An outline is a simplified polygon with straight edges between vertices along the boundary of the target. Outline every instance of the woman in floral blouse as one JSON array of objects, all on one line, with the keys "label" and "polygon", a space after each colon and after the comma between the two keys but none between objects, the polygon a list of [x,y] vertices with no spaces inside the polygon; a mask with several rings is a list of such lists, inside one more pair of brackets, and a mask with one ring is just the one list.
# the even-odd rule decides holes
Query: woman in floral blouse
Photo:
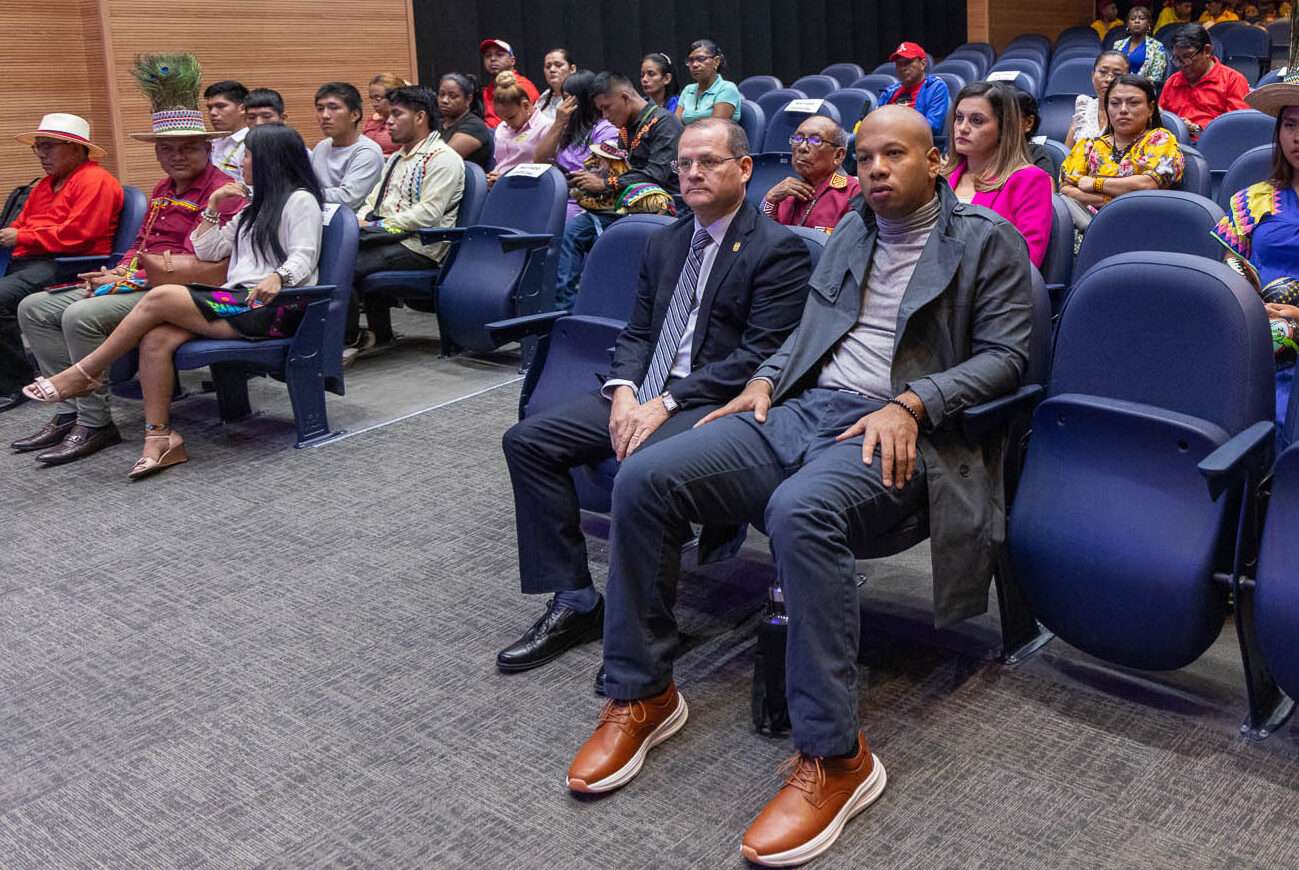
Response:
[{"label": "woman in floral blouse", "polygon": [[1118,196],[1138,190],[1165,189],[1180,181],[1184,168],[1184,157],[1174,136],[1162,126],[1153,85],[1141,76],[1126,74],[1116,78],[1106,92],[1105,105],[1110,125],[1101,136],[1077,142],[1060,169],[1060,193],[1065,196],[1078,230],[1084,232],[1097,211]]}]

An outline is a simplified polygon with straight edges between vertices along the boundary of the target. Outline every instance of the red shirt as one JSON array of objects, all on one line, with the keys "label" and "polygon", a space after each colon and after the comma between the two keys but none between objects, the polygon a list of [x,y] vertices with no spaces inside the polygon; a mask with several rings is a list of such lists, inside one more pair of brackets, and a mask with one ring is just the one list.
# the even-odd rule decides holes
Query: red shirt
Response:
[{"label": "red shirt", "polygon": [[1220,115],[1230,111],[1250,108],[1243,98],[1250,90],[1248,82],[1242,74],[1216,60],[1210,70],[1194,85],[1189,84],[1184,73],[1179,71],[1168,78],[1164,86],[1160,100],[1161,107],[1203,128]]},{"label": "red shirt", "polygon": [[397,150],[397,146],[392,142],[386,118],[373,114],[364,123],[362,133],[379,145],[385,157],[390,155]]},{"label": "red shirt", "polygon": [[860,192],[860,184],[857,178],[836,170],[815,189],[812,201],[804,201],[790,195],[775,206],[763,199],[763,212],[782,225],[814,228],[830,234],[840,220],[850,209],[850,200]]},{"label": "red shirt", "polygon": [[[234,180],[210,163],[183,194],[177,194],[174,182],[170,177],[165,177],[155,185],[149,199],[149,210],[132,247],[124,255],[122,263],[129,264],[140,250],[152,253],[170,252],[193,254],[193,247],[190,235],[199,223],[201,211],[206,207],[209,196],[219,188]],[[219,210],[224,222],[234,215],[244,204],[244,199],[233,197],[223,201]]]},{"label": "red shirt", "polygon": [[64,255],[103,255],[111,252],[113,238],[124,197],[121,185],[110,173],[94,161],[87,160],[68,175],[60,189],[56,193],[51,176],[43,177],[32,190],[21,212],[11,226],[17,230],[17,242],[12,251],[13,258]]},{"label": "red shirt", "polygon": [[[500,122],[500,118],[496,115],[493,103],[495,88],[494,82],[483,88],[484,107],[485,111],[484,120],[489,128],[494,129]],[[532,82],[520,73],[515,72],[515,76],[518,84],[527,94],[532,103],[536,103],[539,98],[539,91]]]}]

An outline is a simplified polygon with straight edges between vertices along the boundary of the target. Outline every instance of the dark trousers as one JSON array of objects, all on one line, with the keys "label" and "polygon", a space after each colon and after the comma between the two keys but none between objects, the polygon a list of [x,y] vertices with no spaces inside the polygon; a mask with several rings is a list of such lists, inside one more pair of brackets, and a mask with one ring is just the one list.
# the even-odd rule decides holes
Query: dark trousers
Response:
[{"label": "dark trousers", "polygon": [[49,257],[30,257],[11,260],[6,274],[0,278],[0,397],[15,394],[34,378],[34,373],[23,349],[21,333],[17,316],[18,307],[23,299],[53,283],[57,275],[54,259]]},{"label": "dark trousers", "polygon": [[386,343],[393,340],[391,317],[392,299],[382,294],[360,294],[359,288],[364,277],[377,272],[426,270],[438,267],[437,261],[409,249],[397,241],[384,243],[368,244],[359,248],[354,269],[354,287],[349,308],[349,316],[345,338],[347,344],[354,344],[359,336],[361,307],[365,310],[368,328],[375,333],[378,343]]},{"label": "dark trousers", "polygon": [[604,214],[584,211],[567,221],[562,238],[556,270],[555,310],[570,310],[575,301],[586,256],[594,245],[599,236],[618,216],[611,214]]},{"label": "dark trousers", "polygon": [[758,424],[751,414],[729,416],[634,454],[621,468],[614,487],[604,647],[608,695],[626,701],[662,692],[671,679],[678,634],[673,609],[682,548],[692,522],[725,523],[761,522],[768,534],[789,617],[786,660],[787,692],[795,747],[812,756],[838,755],[854,751],[857,731],[856,663],[860,630],[854,547],[887,530],[923,506],[927,494],[923,466],[901,490],[882,486],[878,451],[871,465],[863,463],[861,436],[836,444],[833,438],[881,404],[844,391],[813,389],[770,410],[766,424]]},{"label": "dark trousers", "polygon": [[[614,456],[608,429],[610,402],[597,393],[591,393],[550,411],[524,419],[509,429],[503,437],[503,447],[514,492],[521,585],[523,593],[532,594],[584,588],[591,585],[585,541],[581,528],[578,498],[569,470],[589,462],[599,462]],[[665,422],[636,452],[687,430],[716,405],[681,410]]]}]

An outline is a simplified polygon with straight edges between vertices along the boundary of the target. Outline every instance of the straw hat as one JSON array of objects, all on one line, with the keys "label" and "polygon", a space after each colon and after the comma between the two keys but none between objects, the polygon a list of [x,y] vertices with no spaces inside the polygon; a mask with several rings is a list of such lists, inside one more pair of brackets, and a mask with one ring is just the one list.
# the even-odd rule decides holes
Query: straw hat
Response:
[{"label": "straw hat", "polygon": [[79,116],[66,113],[50,113],[43,117],[37,130],[15,136],[16,140],[22,144],[33,145],[38,137],[65,141],[85,146],[89,149],[90,157],[94,159],[102,158],[107,152],[90,140],[90,123]]}]

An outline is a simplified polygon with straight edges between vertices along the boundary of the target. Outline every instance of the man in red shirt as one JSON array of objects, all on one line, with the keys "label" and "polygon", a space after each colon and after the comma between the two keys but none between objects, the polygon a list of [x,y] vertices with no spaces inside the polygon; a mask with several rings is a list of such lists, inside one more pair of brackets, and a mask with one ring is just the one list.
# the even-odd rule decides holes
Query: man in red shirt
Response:
[{"label": "man in red shirt", "polygon": [[[480,44],[486,83],[483,89],[484,119],[488,127],[494,129],[502,120],[496,115],[493,104],[496,75],[506,70],[515,70],[516,60],[510,43],[497,39],[485,39]],[[531,102],[535,104],[539,98],[539,91],[533,83],[516,70],[515,75],[517,83],[528,95]]]},{"label": "man in red shirt", "polygon": [[1230,111],[1249,108],[1244,98],[1251,88],[1244,76],[1214,58],[1209,34],[1205,28],[1197,24],[1183,26],[1173,41],[1172,56],[1180,71],[1167,78],[1160,100],[1161,107],[1180,116],[1186,123],[1192,141],[1197,140],[1207,125],[1220,115]]},{"label": "man in red shirt", "polygon": [[17,141],[31,146],[46,174],[33,189],[13,225],[0,230],[0,247],[8,249],[11,257],[6,274],[0,278],[0,412],[22,403],[21,387],[33,376],[23,349],[17,318],[18,305],[26,296],[54,282],[58,274],[55,256],[109,254],[124,196],[120,183],[92,158],[102,158],[104,150],[91,142],[89,122],[73,114],[51,113],[43,117],[39,129],[16,137]]}]

